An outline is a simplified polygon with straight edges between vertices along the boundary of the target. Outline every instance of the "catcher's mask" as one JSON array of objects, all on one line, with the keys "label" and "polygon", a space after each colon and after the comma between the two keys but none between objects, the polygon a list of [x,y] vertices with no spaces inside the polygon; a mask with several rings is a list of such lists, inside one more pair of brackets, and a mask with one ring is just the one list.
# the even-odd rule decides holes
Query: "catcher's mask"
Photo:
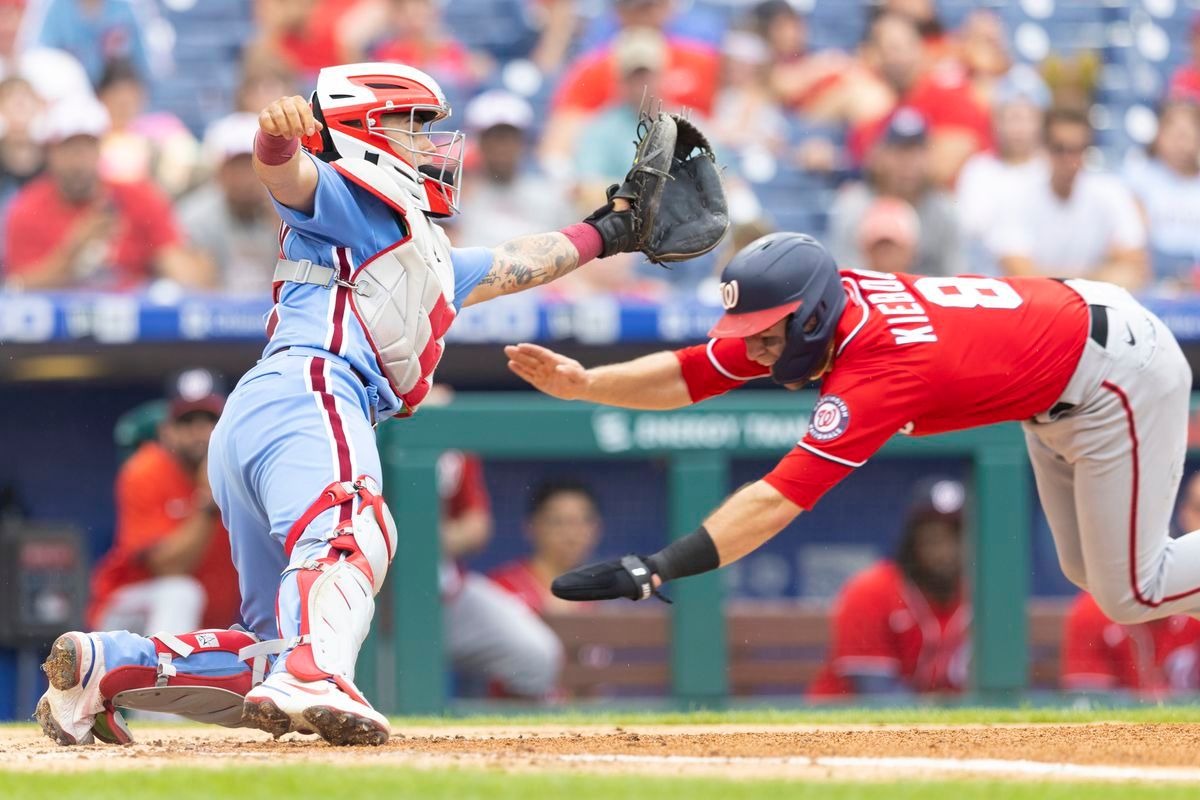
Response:
[{"label": "catcher's mask", "polygon": [[806,383],[820,365],[846,304],[846,297],[835,262],[821,244],[808,235],[795,233],[776,233],[759,238],[738,252],[722,272],[721,289],[725,314],[708,333],[713,338],[743,338],[760,333],[788,317],[784,349],[772,369],[772,379],[781,384]]},{"label": "catcher's mask", "polygon": [[[412,67],[388,63],[361,63],[322,68],[311,101],[314,116],[324,127],[320,132],[303,140],[304,147],[325,161],[341,158],[364,158],[388,170],[396,181],[411,193],[417,206],[432,216],[446,217],[458,212],[457,200],[461,184],[465,135],[459,131],[432,131],[432,125],[451,116],[451,110],[438,83],[429,75]],[[407,115],[407,127],[387,126],[384,118],[393,115]]]}]

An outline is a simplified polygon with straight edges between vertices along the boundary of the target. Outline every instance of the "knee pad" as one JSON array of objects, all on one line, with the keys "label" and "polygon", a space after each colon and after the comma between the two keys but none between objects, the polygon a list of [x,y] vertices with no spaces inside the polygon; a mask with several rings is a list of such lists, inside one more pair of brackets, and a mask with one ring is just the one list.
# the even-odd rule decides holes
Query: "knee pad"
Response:
[{"label": "knee pad", "polygon": [[352,687],[357,655],[367,635],[374,611],[374,596],[381,588],[396,546],[397,536],[393,518],[374,481],[368,476],[361,476],[353,484],[332,483],[288,533],[285,548],[290,558],[295,545],[312,520],[328,509],[358,500],[358,509],[336,527],[328,541],[329,551],[323,557],[291,563],[288,570],[297,572],[297,585],[301,607],[296,647],[287,657],[287,670],[302,680],[329,678]]},{"label": "knee pad", "polygon": [[358,510],[335,528],[328,540],[330,547],[342,554],[365,574],[372,584],[372,595],[377,593],[381,587],[397,543],[397,534],[394,519],[374,480],[365,474],[352,483],[336,482],[329,485],[322,494],[290,529],[284,542],[285,552],[290,559],[296,544],[312,522],[325,511],[359,499]]},{"label": "knee pad", "polygon": [[129,665],[109,670],[101,681],[101,693],[108,703],[118,708],[173,713],[194,721],[236,727],[240,723],[243,696],[262,680],[269,667],[269,656],[282,652],[286,644],[281,640],[262,641],[248,631],[211,629],[178,635],[159,634],[149,637],[154,644],[157,656],[157,666]]}]

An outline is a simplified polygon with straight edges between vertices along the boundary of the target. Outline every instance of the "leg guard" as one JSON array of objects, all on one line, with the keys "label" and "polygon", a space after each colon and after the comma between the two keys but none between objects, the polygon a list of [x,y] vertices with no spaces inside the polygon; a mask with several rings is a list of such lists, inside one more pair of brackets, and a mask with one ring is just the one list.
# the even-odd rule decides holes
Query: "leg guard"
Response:
[{"label": "leg guard", "polygon": [[[374,613],[374,596],[381,588],[396,545],[395,524],[375,482],[368,476],[361,476],[353,483],[333,483],[292,527],[285,541],[285,549],[291,561],[287,572],[295,572],[300,602],[299,627],[294,649],[286,657],[286,670],[303,681],[331,679],[350,696],[366,702],[353,684],[355,663]],[[305,547],[310,556],[293,555],[293,551],[310,524],[324,512],[335,507],[343,507],[342,518],[323,545],[326,552],[318,558],[311,558],[312,547]],[[359,500],[357,511],[350,513],[355,498]]]},{"label": "leg guard", "polygon": [[150,637],[157,655],[157,666],[137,664],[117,667],[105,673],[100,685],[101,693],[110,707],[172,713],[194,721],[237,727],[241,722],[243,698],[250,689],[261,682],[269,668],[269,656],[282,652],[286,643],[281,640],[261,641],[251,633],[238,629],[220,630],[213,629],[178,635],[158,634]]}]

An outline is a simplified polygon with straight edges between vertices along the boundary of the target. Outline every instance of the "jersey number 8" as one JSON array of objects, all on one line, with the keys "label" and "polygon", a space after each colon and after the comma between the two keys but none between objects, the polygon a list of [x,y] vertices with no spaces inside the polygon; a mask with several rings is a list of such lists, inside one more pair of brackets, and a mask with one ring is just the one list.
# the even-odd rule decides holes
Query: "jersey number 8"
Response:
[{"label": "jersey number 8", "polygon": [[992,278],[960,277],[925,277],[916,281],[914,286],[921,295],[931,302],[942,307],[963,308],[1013,309],[1022,305],[1023,299],[1008,283]]}]

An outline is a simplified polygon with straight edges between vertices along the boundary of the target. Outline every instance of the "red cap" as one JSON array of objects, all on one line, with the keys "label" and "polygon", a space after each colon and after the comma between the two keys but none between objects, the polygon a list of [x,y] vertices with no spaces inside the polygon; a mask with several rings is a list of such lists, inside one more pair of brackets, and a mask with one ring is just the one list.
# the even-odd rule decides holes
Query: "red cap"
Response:
[{"label": "red cap", "polygon": [[869,207],[858,228],[858,235],[861,246],[866,249],[881,241],[888,240],[904,246],[912,246],[917,243],[919,236],[919,217],[913,208],[906,202],[897,198],[880,197]]},{"label": "red cap", "polygon": [[802,304],[803,300],[797,300],[779,306],[745,313],[734,313],[727,311],[709,331],[708,335],[713,338],[743,338],[763,332],[798,309]]},{"label": "red cap", "polygon": [[211,372],[202,368],[185,369],[171,378],[168,394],[168,418],[174,421],[189,413],[197,411],[208,412],[217,418],[222,414],[226,398],[221,391],[219,379]]}]

